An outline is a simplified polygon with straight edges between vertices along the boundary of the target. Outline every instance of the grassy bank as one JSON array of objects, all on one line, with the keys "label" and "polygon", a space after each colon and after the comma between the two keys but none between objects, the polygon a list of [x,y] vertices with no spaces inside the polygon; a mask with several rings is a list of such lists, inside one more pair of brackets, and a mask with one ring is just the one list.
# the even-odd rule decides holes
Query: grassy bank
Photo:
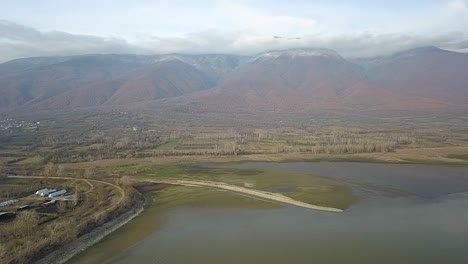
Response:
[{"label": "grassy bank", "polygon": [[196,180],[222,182],[238,186],[271,192],[278,192],[284,195],[300,201],[312,204],[344,209],[348,208],[352,204],[354,200],[351,187],[345,184],[319,177],[286,171],[254,170],[255,169],[241,169],[226,165],[228,167],[208,167],[204,166],[183,164],[184,165],[168,164],[133,164],[112,168],[110,173],[122,175],[128,175],[135,180],[139,180],[159,178],[189,179]]},{"label": "grassy bank", "polygon": [[[15,218],[0,223],[0,256],[4,263],[28,263],[37,260],[91,232],[96,228],[114,219],[131,208],[134,201],[137,197],[132,188],[98,180],[62,178],[28,177],[30,178],[0,178],[1,200],[12,199],[19,199],[18,204],[2,207],[3,210],[12,214]],[[52,204],[44,204],[47,200],[34,194],[34,190],[45,187],[64,188],[69,192],[66,200],[56,201]],[[19,206],[27,206],[21,210]]]}]

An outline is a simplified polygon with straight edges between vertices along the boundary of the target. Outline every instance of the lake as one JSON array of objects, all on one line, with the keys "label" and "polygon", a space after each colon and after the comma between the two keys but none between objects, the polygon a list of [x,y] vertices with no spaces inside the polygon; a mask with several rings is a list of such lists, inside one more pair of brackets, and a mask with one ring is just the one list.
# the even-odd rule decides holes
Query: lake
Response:
[{"label": "lake", "polygon": [[[360,263],[468,263],[468,167],[433,165],[384,164],[341,162],[300,162],[268,163],[256,162],[254,163],[204,164],[205,168],[230,168],[275,171],[289,172],[322,177],[351,186],[357,199],[344,213],[329,213],[288,206],[263,207],[223,207],[221,203],[216,206],[196,207],[182,204],[161,210],[154,204],[141,215],[124,227],[85,252],[72,259],[69,263],[154,263],[169,264],[204,263],[256,263]],[[249,199],[239,195],[239,199]],[[284,186],[283,191],[291,190]]]}]

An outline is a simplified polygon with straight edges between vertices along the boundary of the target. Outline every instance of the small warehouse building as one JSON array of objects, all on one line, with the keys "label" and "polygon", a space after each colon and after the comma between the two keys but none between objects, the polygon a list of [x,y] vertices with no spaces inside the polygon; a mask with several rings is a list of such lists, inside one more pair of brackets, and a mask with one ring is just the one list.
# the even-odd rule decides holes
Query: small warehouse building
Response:
[{"label": "small warehouse building", "polygon": [[64,189],[54,192],[51,193],[47,196],[50,198],[61,196],[67,193],[68,192]]},{"label": "small warehouse building", "polygon": [[48,188],[43,188],[45,189],[41,189],[35,192],[37,193],[34,194],[39,195],[40,195],[44,192],[48,191]]},{"label": "small warehouse building", "polygon": [[57,191],[57,189],[49,189],[45,188],[45,189],[40,190],[36,192],[36,194],[41,196],[44,197],[45,197],[52,193]]}]

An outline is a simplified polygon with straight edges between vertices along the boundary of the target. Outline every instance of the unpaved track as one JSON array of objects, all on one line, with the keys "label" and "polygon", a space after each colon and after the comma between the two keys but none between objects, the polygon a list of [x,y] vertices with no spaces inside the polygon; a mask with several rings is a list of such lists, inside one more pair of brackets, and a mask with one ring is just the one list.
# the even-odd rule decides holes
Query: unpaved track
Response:
[{"label": "unpaved track", "polygon": [[234,192],[246,195],[260,198],[268,200],[296,206],[311,209],[330,212],[343,212],[343,210],[336,208],[320,206],[307,203],[295,200],[291,198],[278,193],[274,193],[258,190],[227,184],[228,183],[209,181],[192,180],[178,179],[159,179],[157,180],[145,180],[148,182],[168,184],[185,186],[208,187],[217,188]]},{"label": "unpaved track", "polygon": [[[336,208],[320,206],[298,201],[280,194],[263,191],[232,185],[222,182],[178,179],[167,179],[151,180],[142,178],[138,180],[148,182],[197,187],[207,187],[220,189],[237,193],[237,194],[257,199],[275,203],[287,204],[299,207],[328,212],[342,212],[343,210]],[[55,251],[41,259],[36,261],[36,263],[45,264],[63,264],[80,252],[93,245],[140,214],[144,209],[142,205],[139,208],[135,208],[98,228],[92,232],[84,235],[73,242],[60,249]],[[90,187],[87,193],[94,189],[94,183],[102,183],[116,188],[121,194],[120,199],[110,207],[118,206],[124,198],[125,194],[123,189],[119,186],[109,182],[97,180],[92,180],[67,177],[24,176],[7,176],[11,178],[34,178],[39,179],[43,178],[54,179],[77,180],[81,180],[87,183]],[[93,217],[97,216],[112,208],[106,208],[104,211],[96,212]]]},{"label": "unpaved track", "polygon": [[[209,187],[221,189],[254,197],[296,206],[299,207],[329,212],[343,212],[343,210],[337,208],[315,205],[299,201],[296,200],[278,193],[274,193],[258,190],[228,184],[223,182],[207,181],[198,180],[180,179],[165,179],[151,180],[142,178],[137,181],[142,181],[175,185],[202,187]],[[90,181],[109,185],[114,187],[121,192],[120,200],[116,204],[116,205],[120,203],[124,197],[124,191],[117,185],[104,181],[65,177],[55,177],[33,176],[8,176],[12,178],[38,178],[59,179],[78,180],[82,180],[88,183],[93,189],[93,185]],[[105,212],[100,212],[100,214]]]},{"label": "unpaved track", "polygon": [[[77,254],[92,246],[111,233],[124,225],[140,214],[144,209],[142,203],[139,207],[133,208],[114,219],[98,227],[91,232],[79,237],[78,239],[54,251],[42,258],[34,261],[37,264],[63,264]],[[87,218],[98,217],[110,210],[112,210],[122,202],[125,196],[125,192],[120,186],[106,181],[86,179],[66,177],[27,176],[7,176],[10,178],[37,179],[52,179],[75,180],[83,181],[91,187],[85,194],[94,191],[94,183],[99,183],[111,186],[120,192],[120,199],[110,206],[99,212],[96,212]],[[84,220],[81,224],[85,224]]]},{"label": "unpaved track", "polygon": [[[97,183],[108,185],[116,189],[120,193],[119,200],[113,203],[113,205],[99,212],[95,212],[91,217],[98,217],[108,211],[112,210],[116,207],[119,206],[125,197],[125,194],[123,189],[119,186],[115,184],[105,181],[97,180],[93,179],[71,178],[73,177],[58,177],[36,176],[6,176],[9,178],[13,178],[34,179],[49,179],[76,180],[83,181],[89,185],[90,189],[84,193],[86,194],[92,192],[94,188],[94,184],[92,184],[92,182]],[[90,209],[91,212],[94,209]]]}]

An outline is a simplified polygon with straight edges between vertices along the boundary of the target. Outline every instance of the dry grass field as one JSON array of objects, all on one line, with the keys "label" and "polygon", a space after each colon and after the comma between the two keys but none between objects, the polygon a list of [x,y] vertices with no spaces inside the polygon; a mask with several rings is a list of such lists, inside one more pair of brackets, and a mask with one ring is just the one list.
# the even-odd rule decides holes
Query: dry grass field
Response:
[{"label": "dry grass field", "polygon": [[[10,217],[0,222],[0,257],[3,263],[28,263],[75,239],[85,233],[111,219],[131,205],[131,195],[128,189],[101,181],[77,179],[25,178],[0,178],[0,201],[15,199],[20,201],[10,206],[2,207],[1,211],[9,212]],[[34,195],[35,191],[44,187],[64,189],[68,191],[67,197],[60,197],[65,200],[58,200],[52,204],[44,205],[50,199]],[[25,205],[29,206],[25,209],[19,209]]]},{"label": "dry grass field", "polygon": [[[340,159],[418,162],[440,160],[437,162],[467,163],[465,147],[468,147],[468,120],[462,116],[441,116],[437,117],[419,116],[375,117],[356,115],[293,115],[273,113],[243,115],[235,114],[190,114],[174,112],[161,112],[156,115],[149,110],[121,111],[109,109],[105,110],[93,109],[62,113],[18,113],[14,120],[23,120],[27,123],[40,123],[35,130],[17,128],[0,131],[0,160],[4,165],[0,165],[6,172],[43,174],[45,164],[72,164],[95,161],[140,159],[153,158],[157,160],[196,160],[205,159],[238,160],[239,156],[246,160],[309,159]],[[72,173],[66,167],[56,168],[58,174]],[[78,172],[73,173],[85,175],[85,171]],[[434,149],[438,154],[431,153],[430,149]]]}]

